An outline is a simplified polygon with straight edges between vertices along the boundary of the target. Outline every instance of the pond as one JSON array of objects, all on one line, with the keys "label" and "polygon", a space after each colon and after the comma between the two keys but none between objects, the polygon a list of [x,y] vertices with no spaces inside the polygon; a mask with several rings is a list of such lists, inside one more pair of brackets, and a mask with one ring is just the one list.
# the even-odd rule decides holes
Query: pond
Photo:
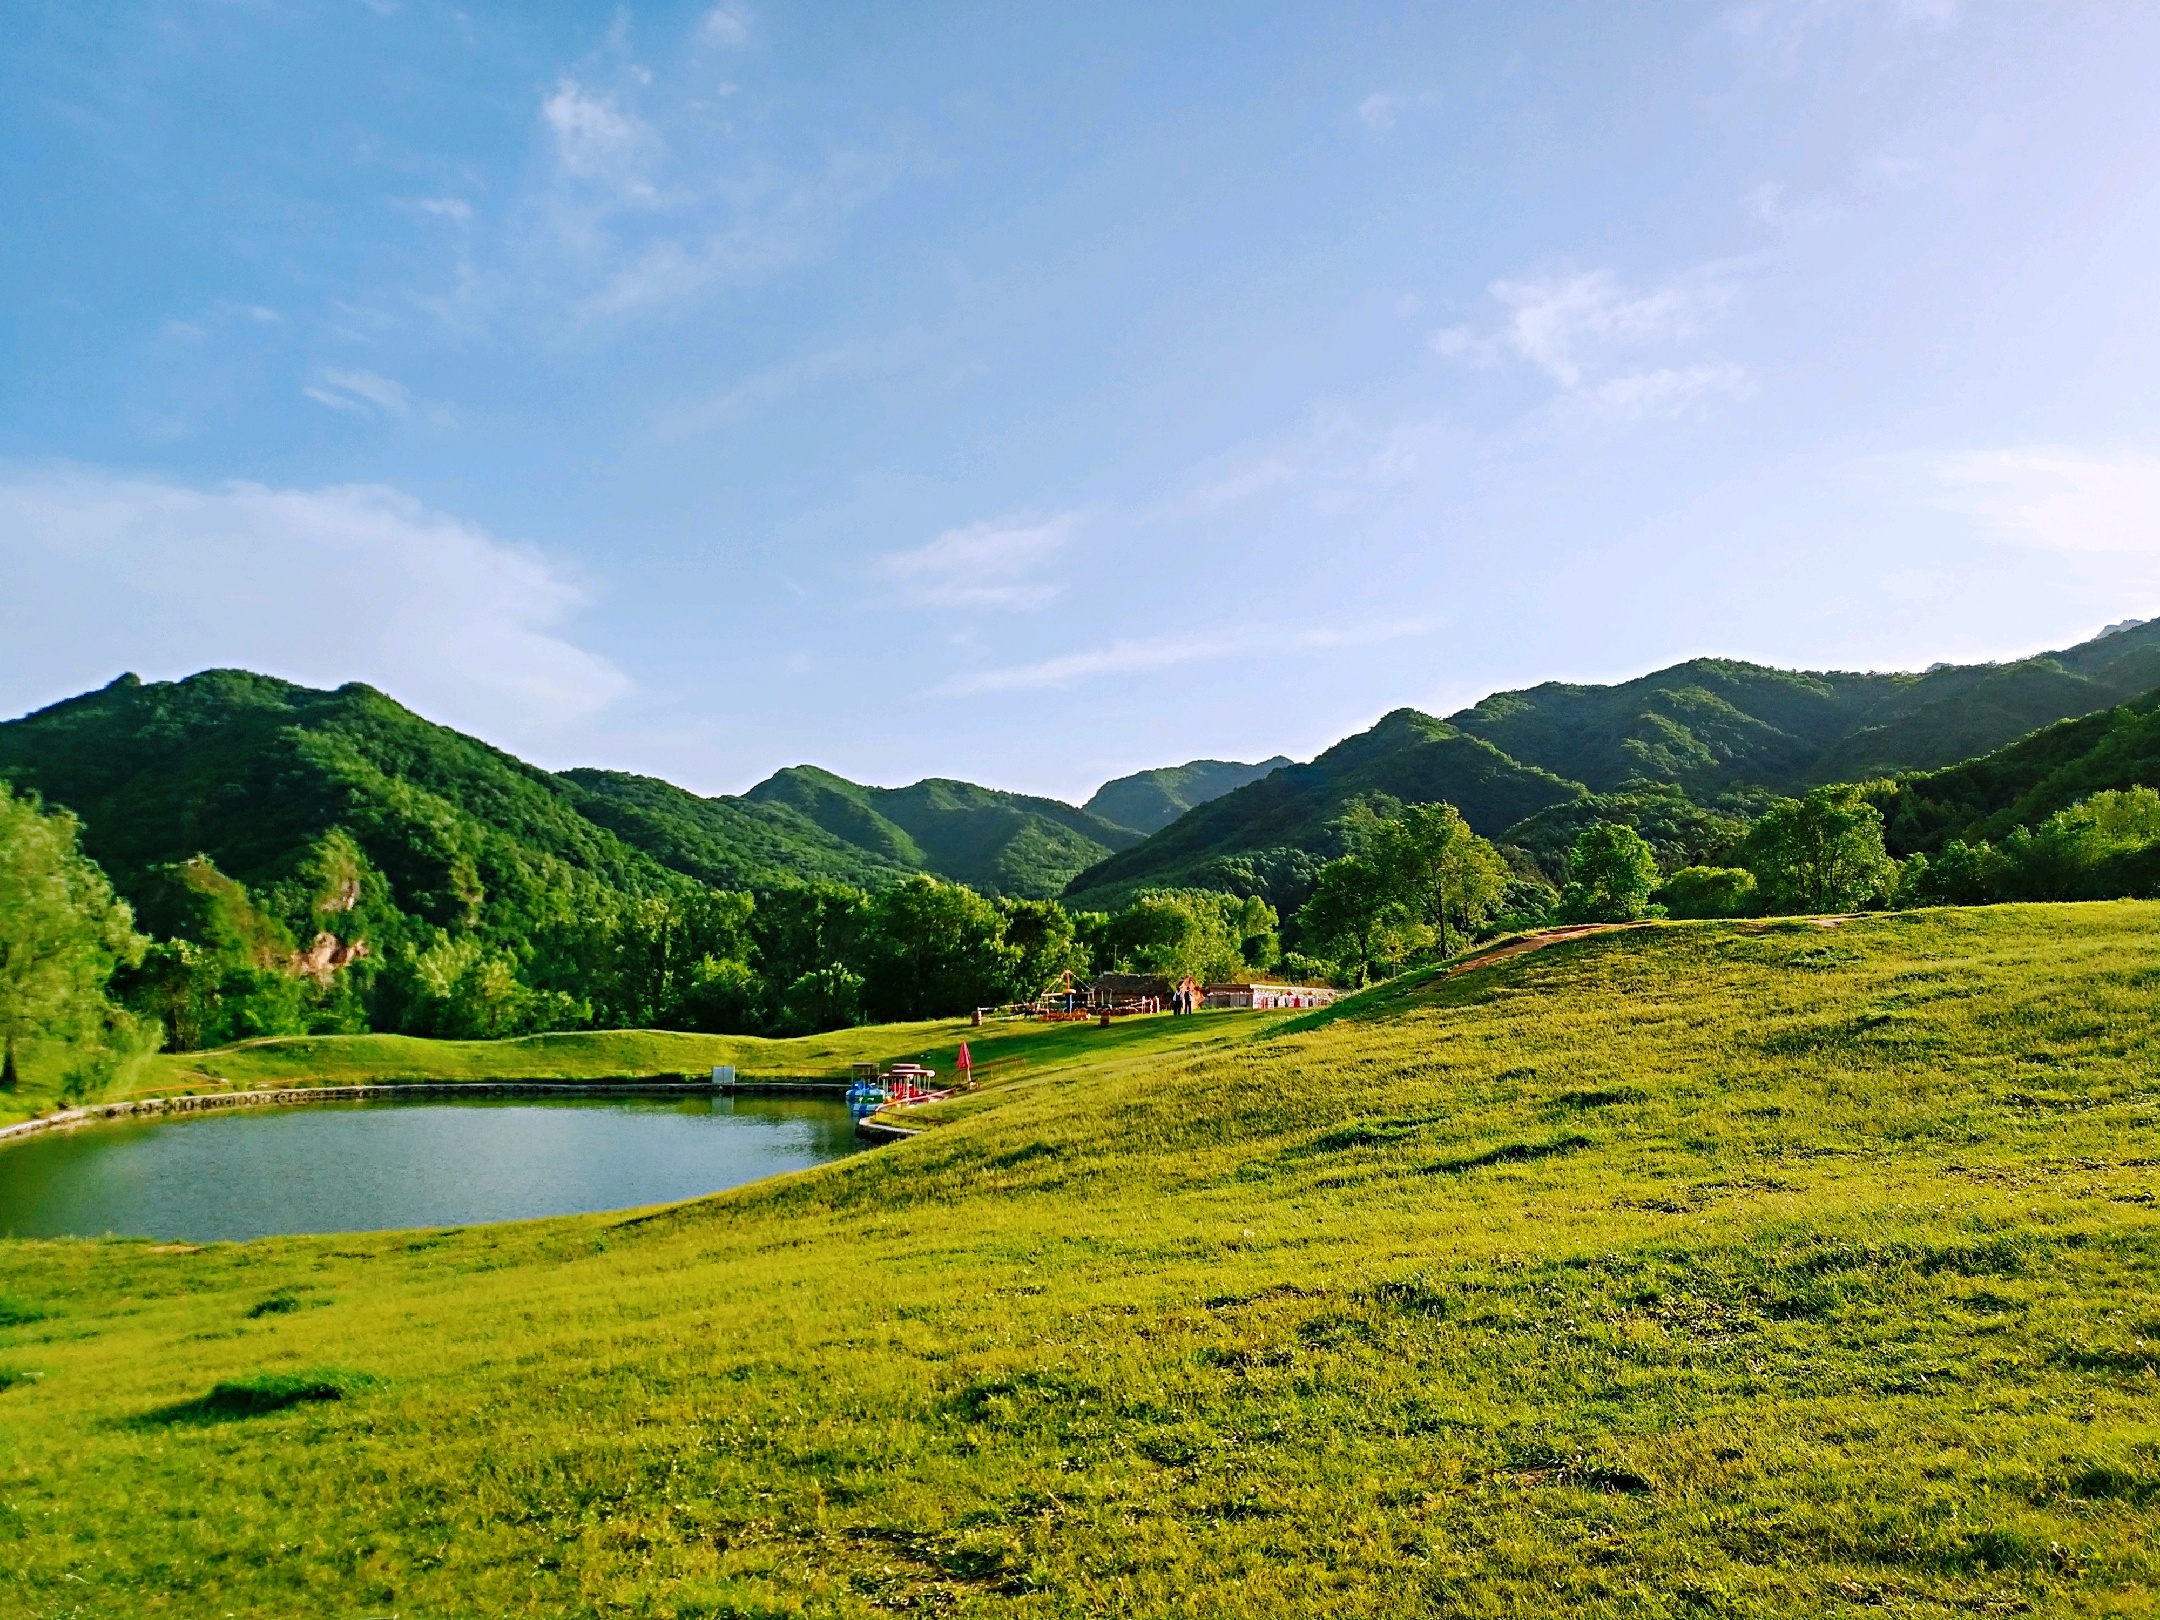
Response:
[{"label": "pond", "polygon": [[844,1156],[860,1147],[844,1102],[765,1097],[436,1099],[319,1104],[107,1124],[38,1136],[0,1149],[0,1234],[24,1237],[120,1235],[203,1242],[286,1234],[463,1225],[617,1209],[695,1197]]}]

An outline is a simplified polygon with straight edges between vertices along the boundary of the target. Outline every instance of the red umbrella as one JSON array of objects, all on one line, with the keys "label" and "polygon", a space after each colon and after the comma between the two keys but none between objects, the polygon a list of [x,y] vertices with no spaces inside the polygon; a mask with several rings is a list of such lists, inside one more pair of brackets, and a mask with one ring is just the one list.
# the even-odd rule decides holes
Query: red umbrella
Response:
[{"label": "red umbrella", "polygon": [[956,1059],[957,1068],[964,1070],[971,1068],[971,1057],[967,1043],[963,1041],[959,1047]]}]

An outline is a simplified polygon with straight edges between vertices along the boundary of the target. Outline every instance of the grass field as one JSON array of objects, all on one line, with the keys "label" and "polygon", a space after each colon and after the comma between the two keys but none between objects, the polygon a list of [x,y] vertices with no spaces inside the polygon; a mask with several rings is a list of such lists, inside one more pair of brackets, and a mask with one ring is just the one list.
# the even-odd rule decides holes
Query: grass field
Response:
[{"label": "grass field", "polygon": [[496,1228],[182,1248],[106,1241],[0,1247],[0,1613],[34,1616],[729,1616],[901,1614],[1759,1615],[2146,1614],[2160,1606],[2160,1136],[2160,906],[2128,903],[1876,915],[1839,926],[1681,924],[1594,937],[1288,1023],[1165,1019],[949,1105],[924,1138],[684,1207]]},{"label": "grass field", "polygon": [[[715,1065],[733,1064],[742,1079],[847,1079],[852,1062],[920,1061],[950,1081],[959,1044],[968,1041],[975,1072],[985,1084],[1060,1071],[1135,1047],[1158,1051],[1253,1037],[1282,1022],[1286,1014],[1264,1013],[1200,1020],[1120,1020],[1106,1030],[1092,1023],[1045,1024],[997,1017],[976,1029],[965,1019],[871,1026],[791,1039],[702,1035],[650,1030],[578,1031],[495,1041],[441,1041],[394,1035],[270,1037],[212,1051],[153,1055],[137,1061],[104,1097],[158,1096],[258,1086],[284,1087],[372,1082],[545,1080],[562,1081],[705,1077]],[[0,1097],[0,1125],[63,1108],[64,1052],[32,1051],[21,1091]]]}]

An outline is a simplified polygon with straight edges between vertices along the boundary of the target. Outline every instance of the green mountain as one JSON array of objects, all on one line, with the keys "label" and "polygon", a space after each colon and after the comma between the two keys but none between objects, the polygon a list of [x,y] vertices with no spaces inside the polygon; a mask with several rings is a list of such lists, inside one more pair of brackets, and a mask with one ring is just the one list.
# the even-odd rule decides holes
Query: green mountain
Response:
[{"label": "green mountain", "polygon": [[1747,783],[1788,791],[1814,784],[1941,766],[1996,748],[2037,728],[2124,702],[2160,684],[2160,621],[2130,627],[2068,649],[2010,663],[1938,667],[1923,673],[1796,672],[1725,660],[1696,659],[1610,687],[1555,683],[1493,695],[1449,720],[1517,758],[1606,793],[1633,779],[1676,783],[1696,794]]},{"label": "green mountain", "polygon": [[1293,762],[1285,755],[1254,764],[1207,760],[1142,771],[1107,782],[1082,807],[1096,818],[1146,834],[1159,831],[1190,809],[1260,779]]},{"label": "green mountain", "polygon": [[2032,826],[2094,792],[2138,786],[2160,786],[2160,690],[2130,704],[2049,726],[2004,748],[1944,769],[1901,776],[1875,798],[1885,813],[1887,842],[1894,854],[1933,853],[1953,839],[1996,841],[2016,826]]},{"label": "green mountain", "polygon": [[155,901],[158,868],[202,854],[258,894],[329,885],[333,897],[287,893],[282,909],[301,922],[311,909],[378,942],[436,926],[464,925],[503,941],[520,941],[547,923],[573,916],[601,889],[646,892],[681,880],[581,813],[565,783],[503,752],[423,719],[370,687],[351,683],[328,693],[241,671],[213,670],[173,683],[144,684],[132,676],[0,726],[0,776],[78,814],[85,848],[133,901]]},{"label": "green mountain", "polygon": [[1080,873],[1067,892],[1074,904],[1108,907],[1147,887],[1229,887],[1286,899],[1303,892],[1319,863],[1344,849],[1343,819],[1356,805],[1384,798],[1408,803],[1448,799],[1478,828],[1505,828],[1547,807],[1588,795],[1584,786],[1508,756],[1490,743],[1416,710],[1401,709],[1304,765],[1292,764],[1189,811],[1161,833]]},{"label": "green mountain", "polygon": [[1795,792],[1818,782],[1863,779],[1948,766],[2064,720],[2119,706],[2160,684],[2160,621],[2120,627],[2075,647],[2005,664],[1940,666],[1923,673],[1798,672],[1727,660],[1697,658],[1614,686],[1554,683],[1494,695],[1444,720],[1402,709],[1306,765],[1287,767],[1187,813],[1143,842],[1079,874],[1067,894],[1076,904],[1111,904],[1143,887],[1222,884],[1294,904],[1318,864],[1342,848],[1341,815],[1356,801],[1381,793],[1407,802],[1443,798],[1454,801],[1480,833],[1521,846],[1552,871],[1581,824],[1609,813],[1637,823],[1670,858],[1698,858],[1769,794]]},{"label": "green mountain", "polygon": [[417,715],[364,684],[324,692],[241,671],[214,670],[178,682],[145,684],[133,677],[0,726],[0,775],[82,818],[87,849],[139,905],[152,900],[153,870],[201,854],[255,892],[300,882],[319,867],[333,829],[353,839],[370,872],[371,938],[457,923],[513,943],[550,918],[573,914],[593,885],[636,892],[692,878],[718,888],[753,889],[816,878],[876,888],[925,870],[990,892],[1042,897],[1140,835],[1062,803],[937,779],[894,790],[862,787],[806,766],[780,772],[743,797],[702,797],[654,778],[585,768],[555,775]]},{"label": "green mountain", "polygon": [[874,889],[927,869],[919,862],[891,859],[838,837],[789,805],[757,803],[733,796],[703,797],[654,777],[578,767],[557,776],[582,814],[663,865],[723,890],[763,889],[790,880],[828,880]]},{"label": "green mountain", "polygon": [[993,790],[948,779],[930,779],[896,789],[863,786],[812,766],[798,766],[779,771],[743,796],[747,805],[790,812],[878,862],[959,881],[986,893],[1045,898],[1059,893],[1075,874],[1139,840],[1140,834],[1057,800]]}]

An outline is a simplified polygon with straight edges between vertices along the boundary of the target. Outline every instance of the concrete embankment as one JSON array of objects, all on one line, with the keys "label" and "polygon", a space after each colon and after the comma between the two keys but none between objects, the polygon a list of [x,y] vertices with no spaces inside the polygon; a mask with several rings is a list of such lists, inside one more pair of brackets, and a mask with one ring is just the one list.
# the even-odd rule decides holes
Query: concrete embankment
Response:
[{"label": "concrete embankment", "polygon": [[398,1100],[423,1098],[744,1095],[844,1097],[849,1082],[817,1078],[740,1079],[719,1084],[704,1078],[641,1078],[626,1076],[582,1081],[545,1080],[495,1081],[416,1081],[282,1087],[258,1087],[87,1104],[0,1128],[0,1145],[38,1134],[96,1123],[238,1108],[289,1106],[317,1103]]}]

